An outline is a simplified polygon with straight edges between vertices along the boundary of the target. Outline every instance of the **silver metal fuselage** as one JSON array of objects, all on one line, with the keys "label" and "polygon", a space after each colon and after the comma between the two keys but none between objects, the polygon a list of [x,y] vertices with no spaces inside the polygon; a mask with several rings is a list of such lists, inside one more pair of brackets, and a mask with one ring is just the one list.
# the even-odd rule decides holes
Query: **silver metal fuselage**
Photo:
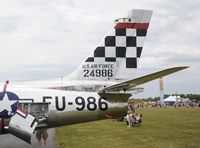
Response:
[{"label": "silver metal fuselage", "polygon": [[[127,103],[118,103],[107,101],[106,98],[101,98],[97,92],[91,91],[84,91],[78,90],[80,91],[68,90],[64,90],[57,87],[60,82],[56,83],[52,81],[48,82],[26,83],[23,83],[10,84],[7,91],[15,93],[19,98],[19,103],[22,104],[44,103],[48,103],[48,110],[46,116],[47,116],[47,120],[38,125],[38,128],[49,128],[79,123],[98,120],[105,119],[105,115],[110,115],[114,117],[120,117],[125,115],[127,110]],[[86,89],[88,88],[83,88],[79,85],[78,87],[82,89]],[[70,85],[62,83],[64,85]],[[87,86],[89,85],[84,85]]]}]

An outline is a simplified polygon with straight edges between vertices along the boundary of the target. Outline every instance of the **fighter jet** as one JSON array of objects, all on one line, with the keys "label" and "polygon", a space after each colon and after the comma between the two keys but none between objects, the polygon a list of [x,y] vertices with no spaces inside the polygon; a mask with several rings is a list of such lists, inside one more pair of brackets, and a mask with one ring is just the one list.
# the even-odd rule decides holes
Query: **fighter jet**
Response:
[{"label": "fighter jet", "polygon": [[114,117],[121,117],[125,115],[127,111],[127,102],[134,92],[141,89],[137,86],[187,68],[186,66],[180,67],[174,67],[150,74],[140,77],[135,78],[135,75],[142,52],[144,43],[152,14],[152,10],[146,10],[134,9],[129,11],[122,17],[114,20],[114,26],[111,30],[77,69],[68,76],[60,78],[26,81],[0,83],[3,91],[0,94],[0,134],[10,133],[23,140],[31,144],[31,136],[35,130],[39,129],[56,127],[66,125],[105,119],[107,115]]}]

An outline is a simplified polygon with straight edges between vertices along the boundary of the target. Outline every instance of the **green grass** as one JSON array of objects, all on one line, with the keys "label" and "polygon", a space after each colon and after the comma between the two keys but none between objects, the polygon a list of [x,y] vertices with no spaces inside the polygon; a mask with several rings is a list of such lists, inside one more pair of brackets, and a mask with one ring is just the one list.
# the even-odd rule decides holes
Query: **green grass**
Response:
[{"label": "green grass", "polygon": [[157,108],[147,108],[145,109],[137,110],[143,114],[143,122],[141,127],[137,127],[127,128],[125,122],[118,122],[111,120],[105,120],[62,127],[56,129],[56,142],[58,148],[133,148],[196,148],[200,148],[200,109],[196,109],[178,108],[179,109],[171,108],[167,108],[163,109]]}]

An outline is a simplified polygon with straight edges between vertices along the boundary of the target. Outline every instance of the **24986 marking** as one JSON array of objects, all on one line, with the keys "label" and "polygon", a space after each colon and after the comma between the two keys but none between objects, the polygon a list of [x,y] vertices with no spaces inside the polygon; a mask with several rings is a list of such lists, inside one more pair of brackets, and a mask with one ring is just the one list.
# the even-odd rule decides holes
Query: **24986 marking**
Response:
[{"label": "24986 marking", "polygon": [[112,69],[94,69],[88,70],[90,69],[84,69],[84,77],[112,77],[113,76],[113,72]]}]

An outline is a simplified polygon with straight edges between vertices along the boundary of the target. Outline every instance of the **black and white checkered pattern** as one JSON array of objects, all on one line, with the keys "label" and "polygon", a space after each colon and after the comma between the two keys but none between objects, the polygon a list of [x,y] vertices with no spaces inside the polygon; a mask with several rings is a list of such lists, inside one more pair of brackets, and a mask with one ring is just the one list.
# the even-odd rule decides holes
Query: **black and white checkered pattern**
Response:
[{"label": "black and white checkered pattern", "polygon": [[91,54],[90,57],[84,62],[96,62],[94,61],[98,59],[102,59],[106,62],[115,62],[119,59],[126,59],[126,68],[137,68],[137,59],[140,58],[142,51],[143,46],[145,37],[147,32],[147,29],[128,29],[130,28],[124,29],[119,29],[115,28],[109,35],[108,34],[105,38],[95,50],[92,56]]}]

